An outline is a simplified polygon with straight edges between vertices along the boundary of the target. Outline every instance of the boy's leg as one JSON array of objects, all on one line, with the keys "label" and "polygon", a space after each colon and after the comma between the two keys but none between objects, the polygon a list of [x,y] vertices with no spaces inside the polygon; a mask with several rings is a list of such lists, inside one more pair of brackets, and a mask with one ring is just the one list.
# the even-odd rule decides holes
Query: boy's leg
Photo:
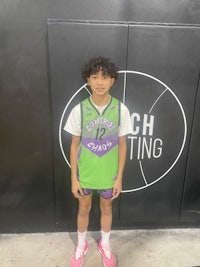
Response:
[{"label": "boy's leg", "polygon": [[78,231],[82,233],[86,231],[87,231],[88,226],[89,222],[89,215],[92,203],[92,193],[88,195],[85,195],[81,198],[79,199],[79,203],[77,219],[77,225]]},{"label": "boy's leg", "polygon": [[83,262],[83,258],[84,254],[86,254],[88,248],[88,244],[86,240],[86,235],[89,222],[89,215],[91,207],[92,199],[92,194],[88,194],[90,195],[85,195],[81,198],[79,200],[79,205],[77,219],[77,225],[78,239],[78,243],[75,250],[74,254],[71,259],[70,263],[70,267],[78,267],[82,266]]},{"label": "boy's leg", "polygon": [[100,203],[101,217],[100,221],[101,229],[105,232],[110,232],[112,223],[112,199],[104,199],[101,195],[100,198]]},{"label": "boy's leg", "polygon": [[100,197],[100,202],[101,218],[101,222],[100,220],[101,226],[101,238],[98,244],[98,249],[101,254],[102,254],[104,266],[113,267],[117,266],[116,265],[116,261],[115,257],[111,251],[110,246],[109,237],[110,239],[110,233],[112,222],[112,200],[111,198],[107,199],[104,199],[101,195]]}]

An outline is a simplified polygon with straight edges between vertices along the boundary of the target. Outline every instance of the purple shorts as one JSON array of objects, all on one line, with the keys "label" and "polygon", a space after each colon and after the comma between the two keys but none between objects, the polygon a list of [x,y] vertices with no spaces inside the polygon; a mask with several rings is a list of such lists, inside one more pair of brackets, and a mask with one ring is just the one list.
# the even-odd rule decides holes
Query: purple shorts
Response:
[{"label": "purple shorts", "polygon": [[[113,188],[108,189],[98,190],[97,189],[98,194],[103,198],[105,199],[109,199],[112,198]],[[85,195],[87,195],[93,192],[93,189],[90,189],[82,188],[84,196]]]}]

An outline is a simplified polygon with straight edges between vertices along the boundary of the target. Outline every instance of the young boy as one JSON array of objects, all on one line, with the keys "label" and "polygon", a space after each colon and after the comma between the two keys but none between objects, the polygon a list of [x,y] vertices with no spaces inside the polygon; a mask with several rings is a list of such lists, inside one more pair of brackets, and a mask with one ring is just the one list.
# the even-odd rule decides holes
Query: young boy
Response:
[{"label": "young boy", "polygon": [[116,260],[110,248],[109,240],[112,221],[112,201],[118,197],[122,189],[122,176],[125,163],[127,146],[126,145],[126,135],[131,132],[131,124],[129,111],[126,106],[109,94],[110,89],[116,80],[118,75],[118,71],[114,64],[104,57],[91,58],[85,65],[82,70],[83,77],[91,89],[92,95],[73,108],[71,112],[64,128],[66,131],[72,134],[72,139],[70,153],[72,192],[79,202],[79,206],[77,218],[78,242],[73,256],[70,263],[70,267],[80,267],[83,263],[83,256],[87,253],[88,246],[86,235],[89,222],[89,214],[91,207],[93,190],[97,190],[100,196],[100,206],[101,216],[100,220],[101,230],[101,238],[98,243],[98,249],[102,256],[105,267],[116,267]]}]

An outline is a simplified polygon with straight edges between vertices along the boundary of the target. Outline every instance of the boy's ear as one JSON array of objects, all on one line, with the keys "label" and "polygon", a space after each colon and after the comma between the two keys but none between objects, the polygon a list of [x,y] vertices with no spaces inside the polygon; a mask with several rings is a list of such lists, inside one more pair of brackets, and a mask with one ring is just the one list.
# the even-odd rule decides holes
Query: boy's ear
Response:
[{"label": "boy's ear", "polygon": [[115,82],[115,78],[112,78],[111,81],[111,86],[113,86]]},{"label": "boy's ear", "polygon": [[90,80],[88,76],[87,79],[87,83],[90,87]]}]

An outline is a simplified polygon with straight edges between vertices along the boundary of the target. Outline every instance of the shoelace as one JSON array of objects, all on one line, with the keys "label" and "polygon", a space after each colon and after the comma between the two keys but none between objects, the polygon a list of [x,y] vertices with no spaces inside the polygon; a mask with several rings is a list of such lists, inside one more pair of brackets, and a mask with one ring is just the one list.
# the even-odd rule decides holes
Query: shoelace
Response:
[{"label": "shoelace", "polygon": [[77,246],[75,254],[75,259],[78,260],[83,254],[84,247],[82,246]]},{"label": "shoelace", "polygon": [[102,245],[102,247],[106,256],[106,257],[110,259],[111,257],[112,252],[111,254],[110,244],[109,243],[105,243],[107,244]]}]

